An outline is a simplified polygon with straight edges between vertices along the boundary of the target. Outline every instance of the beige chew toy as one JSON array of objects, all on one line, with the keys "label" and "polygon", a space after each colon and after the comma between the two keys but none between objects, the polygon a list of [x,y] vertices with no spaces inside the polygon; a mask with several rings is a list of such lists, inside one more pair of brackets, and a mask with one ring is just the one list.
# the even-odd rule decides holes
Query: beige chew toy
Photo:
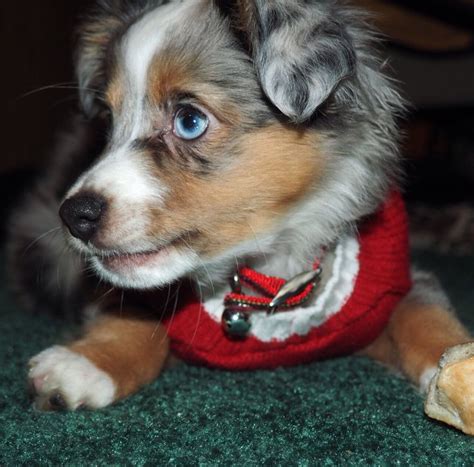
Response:
[{"label": "beige chew toy", "polygon": [[454,426],[467,434],[474,435],[474,342],[455,346],[447,350],[441,358],[437,372],[431,381],[425,405],[425,413],[430,417]]}]

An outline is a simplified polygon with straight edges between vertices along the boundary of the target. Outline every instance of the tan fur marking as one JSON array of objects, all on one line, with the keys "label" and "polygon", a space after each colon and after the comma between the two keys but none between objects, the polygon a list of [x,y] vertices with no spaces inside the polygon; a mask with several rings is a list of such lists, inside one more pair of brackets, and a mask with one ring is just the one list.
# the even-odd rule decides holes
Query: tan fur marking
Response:
[{"label": "tan fur marking", "polygon": [[196,96],[202,105],[206,107],[221,121],[235,125],[240,123],[238,106],[228,100],[228,96],[225,90],[207,83],[205,79],[199,80],[199,72],[198,65],[193,62],[193,57],[178,56],[178,52],[171,50],[165,50],[155,57],[150,67],[148,82],[148,96],[152,105],[163,106],[171,99],[176,96],[190,94]]},{"label": "tan fur marking", "polygon": [[112,109],[117,112],[120,110],[123,100],[124,96],[123,85],[123,79],[115,72],[114,75],[111,79],[105,93],[106,100]]},{"label": "tan fur marking", "polygon": [[116,399],[122,398],[136,391],[143,385],[152,381],[157,377],[164,365],[169,352],[169,344],[165,329],[156,321],[150,321],[134,318],[130,317],[110,316],[99,319],[91,324],[83,338],[69,346],[70,349],[83,355],[112,378],[117,386]]},{"label": "tan fur marking", "polygon": [[172,60],[174,58],[163,52],[158,55],[153,61],[150,67],[148,85],[149,93],[149,97],[152,104],[158,105],[163,103],[171,96],[179,92],[183,92],[191,83],[192,69],[191,65],[179,60]]},{"label": "tan fur marking", "polygon": [[408,300],[401,303],[395,311],[389,324],[382,335],[370,346],[363,353],[384,363],[402,370],[412,381],[418,384],[420,376],[429,368],[436,367],[441,356],[447,348],[470,341],[468,332],[452,313],[435,305],[421,304]]},{"label": "tan fur marking", "polygon": [[172,236],[184,232],[194,232],[188,241],[202,255],[215,255],[268,229],[315,185],[323,172],[324,158],[321,153],[318,135],[310,131],[305,132],[281,125],[275,125],[241,137],[227,161],[225,153],[220,152],[212,157],[221,158],[224,166],[208,177],[200,177],[184,171],[172,171],[158,174],[173,191],[168,197],[165,208],[154,212],[153,234]]}]

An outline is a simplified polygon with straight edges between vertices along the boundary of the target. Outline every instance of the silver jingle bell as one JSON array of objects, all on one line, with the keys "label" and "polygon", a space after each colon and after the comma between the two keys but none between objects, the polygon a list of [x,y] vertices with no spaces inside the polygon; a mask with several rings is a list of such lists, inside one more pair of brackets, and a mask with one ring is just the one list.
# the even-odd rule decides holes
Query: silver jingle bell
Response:
[{"label": "silver jingle bell", "polygon": [[228,335],[233,338],[241,339],[246,337],[251,327],[251,324],[249,318],[249,313],[239,309],[228,308],[224,310],[222,317],[222,324],[223,328]]}]

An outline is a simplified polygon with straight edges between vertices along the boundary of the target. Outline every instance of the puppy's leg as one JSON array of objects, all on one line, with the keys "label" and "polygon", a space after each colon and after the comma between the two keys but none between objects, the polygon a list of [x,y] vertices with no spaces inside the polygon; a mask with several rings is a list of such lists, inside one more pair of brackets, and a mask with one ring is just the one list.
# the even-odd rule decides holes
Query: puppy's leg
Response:
[{"label": "puppy's leg", "polygon": [[31,359],[29,376],[30,384],[35,395],[35,407],[42,410],[67,409],[74,410],[80,407],[98,408],[106,406],[134,392],[157,377],[164,365],[169,352],[168,339],[164,328],[159,321],[138,317],[131,309],[114,313],[108,313],[90,323],[83,338],[65,346],[52,346]]},{"label": "puppy's leg", "polygon": [[416,273],[414,289],[396,308],[389,324],[382,335],[364,351],[365,354],[402,371],[410,380],[419,386],[422,392],[428,392],[425,410],[429,416],[453,425],[467,433],[474,434],[474,344],[469,334],[450,309],[449,303],[432,278],[422,273]]}]

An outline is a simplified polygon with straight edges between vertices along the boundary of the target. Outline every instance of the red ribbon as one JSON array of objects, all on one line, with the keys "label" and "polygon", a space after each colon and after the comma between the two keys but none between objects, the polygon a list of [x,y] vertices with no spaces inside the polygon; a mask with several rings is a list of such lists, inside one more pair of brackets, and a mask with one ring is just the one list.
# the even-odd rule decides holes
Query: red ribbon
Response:
[{"label": "red ribbon", "polygon": [[[248,295],[241,292],[232,292],[226,295],[224,302],[225,307],[252,308],[259,310],[269,310],[273,299],[287,282],[285,279],[278,277],[265,275],[247,267],[243,267],[238,270],[237,275],[242,286],[249,288],[261,294],[262,295]],[[316,285],[314,282],[307,285],[302,292],[287,299],[281,306],[286,309],[297,307],[306,301],[310,297]],[[321,261],[317,260],[313,265],[313,269],[318,270]]]}]

